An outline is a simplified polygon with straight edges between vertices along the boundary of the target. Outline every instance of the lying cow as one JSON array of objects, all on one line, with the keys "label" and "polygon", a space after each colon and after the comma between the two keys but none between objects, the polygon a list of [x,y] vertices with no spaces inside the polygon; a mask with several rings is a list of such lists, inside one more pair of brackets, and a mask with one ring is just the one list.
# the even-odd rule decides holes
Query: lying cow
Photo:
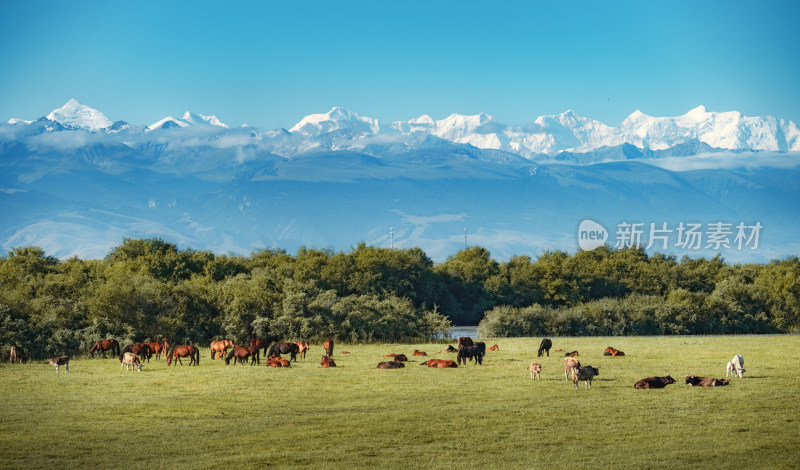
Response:
[{"label": "lying cow", "polygon": [[429,360],[421,363],[420,365],[426,365],[432,368],[458,368],[458,364],[454,361],[450,360],[438,359],[429,359]]},{"label": "lying cow", "polygon": [[665,388],[669,384],[673,384],[676,382],[669,374],[668,376],[658,377],[655,376],[642,379],[635,383],[634,386],[635,389],[652,389]]},{"label": "lying cow", "polygon": [[135,369],[139,372],[141,372],[142,365],[140,361],[139,356],[133,353],[129,352],[125,352],[122,357],[121,364],[121,370],[124,366],[127,372],[130,366]]},{"label": "lying cow", "polygon": [[404,368],[405,366],[406,365],[402,362],[392,361],[383,361],[378,363],[377,368],[380,369],[391,369]]},{"label": "lying cow", "polygon": [[729,384],[729,380],[723,379],[718,379],[711,377],[698,377],[691,375],[687,375],[684,384],[688,384],[692,386],[708,387],[712,387],[725,386]]},{"label": "lying cow", "polygon": [[609,346],[605,349],[604,354],[606,356],[615,356],[613,357],[620,356],[625,356],[624,352],[623,352]]},{"label": "lying cow", "polygon": [[320,363],[323,368],[336,367],[335,361],[330,357],[326,356],[322,356],[322,359]]},{"label": "lying cow", "polygon": [[12,345],[10,351],[9,362],[16,362],[21,364],[27,361],[27,357],[24,350],[21,346]]},{"label": "lying cow", "polygon": [[531,362],[529,368],[529,369],[531,376],[531,380],[541,379],[540,378],[541,366],[539,363],[535,362]]},{"label": "lying cow", "polygon": [[591,383],[594,377],[599,375],[599,367],[591,366],[582,366],[580,367],[574,367],[572,370],[572,376],[573,388],[578,389],[578,381],[585,381],[586,389],[591,388]]},{"label": "lying cow", "polygon": [[569,381],[569,374],[573,368],[581,366],[580,361],[574,358],[570,357],[565,357],[564,361],[564,365],[565,381]]},{"label": "lying cow", "polygon": [[48,363],[55,366],[57,374],[59,371],[59,367],[63,364],[66,368],[66,372],[69,373],[69,356],[62,356],[48,359]]},{"label": "lying cow", "polygon": [[743,366],[744,360],[741,355],[735,355],[731,361],[727,363],[726,372],[726,378],[736,376],[742,379],[744,371],[746,371]]}]

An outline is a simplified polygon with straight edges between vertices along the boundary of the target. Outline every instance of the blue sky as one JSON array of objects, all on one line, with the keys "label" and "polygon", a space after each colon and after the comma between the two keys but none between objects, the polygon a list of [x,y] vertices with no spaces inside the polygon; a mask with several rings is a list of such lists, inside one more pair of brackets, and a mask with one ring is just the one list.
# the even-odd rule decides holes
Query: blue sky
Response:
[{"label": "blue sky", "polygon": [[739,110],[747,115],[773,115],[800,123],[800,27],[800,2],[677,1],[663,2],[444,2],[202,2],[198,1],[58,2],[32,0],[0,3],[0,120],[40,117],[72,98],[103,111],[110,119],[148,125],[167,115],[180,115],[184,110],[216,115],[230,125],[248,124],[267,129],[291,126],[305,115],[339,106],[386,121],[405,120],[427,113],[438,120],[454,112],[469,114],[485,112],[508,124],[525,124],[544,114],[556,114],[568,109],[614,126],[636,109],[655,116],[677,116],[702,103],[711,111]]}]

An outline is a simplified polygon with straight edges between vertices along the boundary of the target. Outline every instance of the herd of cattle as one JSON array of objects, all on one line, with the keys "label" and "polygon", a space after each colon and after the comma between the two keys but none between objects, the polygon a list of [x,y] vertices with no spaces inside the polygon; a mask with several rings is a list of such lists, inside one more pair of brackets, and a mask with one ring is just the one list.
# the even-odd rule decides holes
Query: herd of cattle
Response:
[{"label": "herd of cattle", "polygon": [[[233,360],[234,365],[249,362],[251,366],[259,364],[262,350],[267,358],[265,364],[270,367],[288,367],[300,355],[304,360],[309,346],[308,341],[282,342],[276,338],[253,338],[248,346],[237,345],[231,340],[212,341],[211,346],[211,359],[224,359],[226,366]],[[158,360],[163,352],[169,367],[173,361],[183,365],[180,358],[189,358],[189,365],[199,365],[199,349],[190,345],[170,346],[166,337],[158,341],[132,344],[121,350],[117,340],[111,339],[97,341],[89,351],[90,357],[99,352],[105,358],[108,351],[119,358],[122,368],[141,371],[143,361],[149,362],[154,355]],[[451,345],[438,353],[457,353],[455,360],[431,358],[419,364],[433,368],[455,368],[472,360],[477,366],[482,364],[487,348],[484,342],[475,342],[469,337],[460,337],[455,348]],[[573,388],[578,388],[579,381],[584,381],[587,389],[591,387],[593,378],[599,375],[599,366],[582,365],[577,358],[578,351],[565,352],[563,360],[565,380],[569,381],[571,376]],[[729,377],[744,377],[744,358],[737,353],[726,365],[726,378],[699,377],[688,374],[683,384],[704,387],[715,387],[729,385]],[[650,389],[663,388],[676,382],[671,376],[649,377],[637,381],[633,386],[637,389]],[[393,353],[382,357],[391,357],[392,361],[382,361],[377,364],[377,369],[395,369],[404,367],[409,358],[404,354]],[[324,354],[320,363],[323,368],[336,367],[333,357],[334,341],[329,339],[323,343]],[[23,347],[11,346],[9,362],[23,363],[28,359]],[[48,363],[55,366],[57,374],[62,364],[69,373],[69,356],[61,356],[48,359]],[[548,358],[553,341],[545,337],[541,342],[537,353],[540,358],[546,354]],[[540,379],[542,367],[540,363],[532,361],[529,366],[531,381]],[[603,355],[615,357],[625,356],[624,352],[608,346]],[[427,356],[426,352],[414,349],[412,356]],[[500,348],[495,344],[487,349],[495,352]],[[283,359],[282,354],[290,354],[290,360]],[[564,352],[561,348],[553,352]],[[347,350],[340,354],[350,354]]]}]

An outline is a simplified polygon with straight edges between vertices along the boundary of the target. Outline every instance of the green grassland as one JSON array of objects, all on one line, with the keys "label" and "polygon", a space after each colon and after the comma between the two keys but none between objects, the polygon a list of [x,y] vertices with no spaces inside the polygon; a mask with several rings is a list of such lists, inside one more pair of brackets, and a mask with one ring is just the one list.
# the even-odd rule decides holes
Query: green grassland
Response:
[{"label": "green grassland", "polygon": [[[580,351],[580,362],[601,367],[592,389],[574,389],[564,378],[561,353],[542,358],[542,381],[531,381],[526,367],[535,357],[539,339],[527,338],[489,340],[501,350],[487,353],[483,366],[469,365],[454,369],[432,369],[418,365],[422,359],[410,357],[414,349],[425,350],[433,357],[456,359],[454,354],[435,354],[443,344],[336,344],[337,369],[320,368],[321,345],[312,343],[309,356],[286,369],[226,365],[203,348],[199,367],[167,366],[165,360],[146,362],[141,373],[121,371],[118,359],[72,358],[69,375],[41,362],[22,365],[0,364],[0,468],[290,468],[562,468],[690,467],[791,468],[800,467],[800,336],[675,337],[553,338],[554,348]],[[747,374],[727,387],[706,389],[682,385],[685,374],[724,377],[726,362],[736,353],[744,355]],[[670,374],[679,382],[662,390],[634,390],[633,382],[648,376]],[[404,353],[411,359],[403,370],[377,370],[381,354]],[[601,352],[609,345],[625,351],[626,357],[604,357]]]}]

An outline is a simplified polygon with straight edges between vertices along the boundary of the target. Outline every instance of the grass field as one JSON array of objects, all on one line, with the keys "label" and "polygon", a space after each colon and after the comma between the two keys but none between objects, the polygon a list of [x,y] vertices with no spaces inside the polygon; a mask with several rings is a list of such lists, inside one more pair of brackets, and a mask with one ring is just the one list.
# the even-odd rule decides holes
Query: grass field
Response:
[{"label": "grass field", "polygon": [[[487,345],[498,343],[501,350],[487,353],[483,366],[470,365],[456,369],[432,369],[418,365],[421,359],[410,357],[413,349],[423,349],[433,357],[455,358],[453,354],[432,354],[445,348],[440,344],[394,345],[335,345],[336,369],[320,368],[321,346],[313,343],[307,359],[285,369],[226,365],[202,350],[200,367],[167,367],[164,359],[146,364],[141,373],[120,371],[118,359],[73,358],[68,375],[42,363],[0,366],[0,469],[110,468],[340,468],[583,468],[680,467],[800,468],[800,375],[794,368],[800,361],[800,336],[737,336],[733,337],[661,337],[553,338],[554,348],[579,351],[582,364],[600,365],[600,375],[589,390],[565,382],[560,353],[543,358],[542,381],[531,382],[526,366],[535,358],[539,338],[488,340]],[[685,374],[724,377],[726,363],[736,353],[744,355],[747,374],[727,387],[706,390],[682,385]],[[635,390],[632,383],[647,376],[670,374],[679,382],[662,390]],[[376,370],[380,354],[405,353],[411,359],[403,370]],[[626,357],[603,357],[603,349],[609,345],[625,351]]]}]

